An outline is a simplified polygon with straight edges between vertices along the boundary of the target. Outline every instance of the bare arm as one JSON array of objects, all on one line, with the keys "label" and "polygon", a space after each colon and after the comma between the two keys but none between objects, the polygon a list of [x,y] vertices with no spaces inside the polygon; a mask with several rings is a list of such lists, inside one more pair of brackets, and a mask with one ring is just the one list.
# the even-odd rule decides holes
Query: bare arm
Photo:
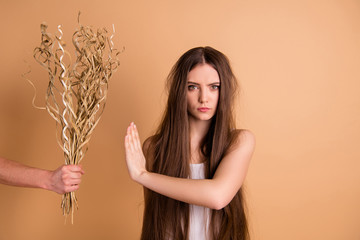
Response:
[{"label": "bare arm", "polygon": [[81,166],[72,165],[62,166],[53,171],[44,170],[27,166],[14,161],[8,160],[0,157],[0,183],[14,186],[40,188],[50,190],[60,194],[77,190],[81,181],[81,177],[84,172],[81,168]]},{"label": "bare arm", "polygon": [[134,125],[130,125],[125,139],[126,157],[129,173],[132,179],[145,187],[168,197],[191,204],[199,205],[215,209],[220,209],[226,206],[232,199],[240,188],[245,178],[249,164],[255,145],[255,140],[252,133],[245,130],[241,131],[235,144],[231,151],[224,157],[219,165],[213,178],[209,179],[197,180],[171,177],[155,173],[148,172],[145,168],[145,159],[141,147],[137,130]]}]

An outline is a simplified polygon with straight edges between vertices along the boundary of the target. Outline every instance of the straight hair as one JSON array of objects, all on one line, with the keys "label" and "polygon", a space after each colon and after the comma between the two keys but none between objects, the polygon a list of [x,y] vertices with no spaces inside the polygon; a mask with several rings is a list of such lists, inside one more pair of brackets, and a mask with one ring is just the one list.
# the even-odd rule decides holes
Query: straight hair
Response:
[{"label": "straight hair", "polygon": [[[234,101],[237,91],[237,81],[232,71],[228,58],[222,53],[210,47],[198,47],[189,50],[181,56],[172,69],[167,79],[167,85],[169,94],[166,108],[161,122],[155,134],[145,141],[144,145],[148,145],[145,155],[147,162],[147,170],[153,172],[179,178],[189,178],[190,170],[190,143],[187,104],[187,77],[189,72],[199,64],[209,64],[217,71],[220,79],[220,89],[218,103],[216,112],[212,119],[208,132],[201,143],[201,151],[206,160],[205,174],[206,178],[212,178],[221,160],[234,143],[238,133],[235,129],[235,124],[233,110]],[[144,188],[145,204],[141,240],[187,240],[189,229],[189,204],[172,199],[148,189]],[[249,240],[248,226],[245,211],[245,204],[243,196],[243,187],[241,187],[229,204],[220,210],[211,210],[211,216],[208,233],[211,240]]]}]

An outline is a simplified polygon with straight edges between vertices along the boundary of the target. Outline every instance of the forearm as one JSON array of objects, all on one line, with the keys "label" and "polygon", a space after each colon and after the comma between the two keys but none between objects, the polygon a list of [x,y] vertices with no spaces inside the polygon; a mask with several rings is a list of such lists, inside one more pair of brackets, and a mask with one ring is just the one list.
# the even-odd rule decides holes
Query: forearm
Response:
[{"label": "forearm", "polygon": [[145,167],[146,161],[141,146],[137,130],[135,125],[131,123],[127,130],[127,134],[125,138],[125,149],[127,165],[130,177],[135,181],[147,188],[158,193],[173,199],[185,202],[190,204],[199,205],[214,209],[220,209],[226,206],[233,198],[240,188],[244,179],[247,167],[247,161],[241,161],[241,156],[237,156],[233,153],[224,158],[218,167],[214,176],[210,179],[203,179],[199,180],[183,178],[179,178],[148,172]]},{"label": "forearm", "polygon": [[49,189],[50,183],[51,172],[46,170],[35,168],[30,167],[13,161],[2,158],[0,158],[0,183],[14,186],[25,187],[41,188],[45,189]]},{"label": "forearm", "polygon": [[219,182],[212,179],[203,179],[199,180],[193,179],[177,178],[150,172],[144,172],[136,181],[145,187],[160,194],[161,194],[173,199],[191,204],[203,206],[213,209],[220,209],[227,205],[229,201],[227,195],[222,189]]}]

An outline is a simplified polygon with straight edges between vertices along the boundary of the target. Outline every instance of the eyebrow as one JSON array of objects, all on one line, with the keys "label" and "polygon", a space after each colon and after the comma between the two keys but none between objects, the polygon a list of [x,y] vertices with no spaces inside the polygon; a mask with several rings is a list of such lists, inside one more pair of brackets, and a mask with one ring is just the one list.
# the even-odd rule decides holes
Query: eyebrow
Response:
[{"label": "eyebrow", "polygon": [[[201,85],[199,83],[188,81],[188,84]],[[212,85],[219,84],[220,86],[220,82],[214,82],[207,85]]]}]

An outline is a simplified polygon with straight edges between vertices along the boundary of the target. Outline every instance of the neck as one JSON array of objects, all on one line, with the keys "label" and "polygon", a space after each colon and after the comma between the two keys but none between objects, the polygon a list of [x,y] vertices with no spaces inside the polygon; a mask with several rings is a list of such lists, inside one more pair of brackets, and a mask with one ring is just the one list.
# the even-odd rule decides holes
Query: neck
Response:
[{"label": "neck", "polygon": [[210,126],[211,120],[204,121],[198,120],[192,119],[194,118],[189,118],[189,122],[190,138],[192,142],[200,142],[204,138],[208,131]]},{"label": "neck", "polygon": [[204,138],[208,131],[211,123],[211,120],[205,121],[196,120],[190,117],[189,120],[189,130],[190,140],[191,162],[194,163],[198,163],[202,161],[201,153],[200,148],[200,144]]}]

